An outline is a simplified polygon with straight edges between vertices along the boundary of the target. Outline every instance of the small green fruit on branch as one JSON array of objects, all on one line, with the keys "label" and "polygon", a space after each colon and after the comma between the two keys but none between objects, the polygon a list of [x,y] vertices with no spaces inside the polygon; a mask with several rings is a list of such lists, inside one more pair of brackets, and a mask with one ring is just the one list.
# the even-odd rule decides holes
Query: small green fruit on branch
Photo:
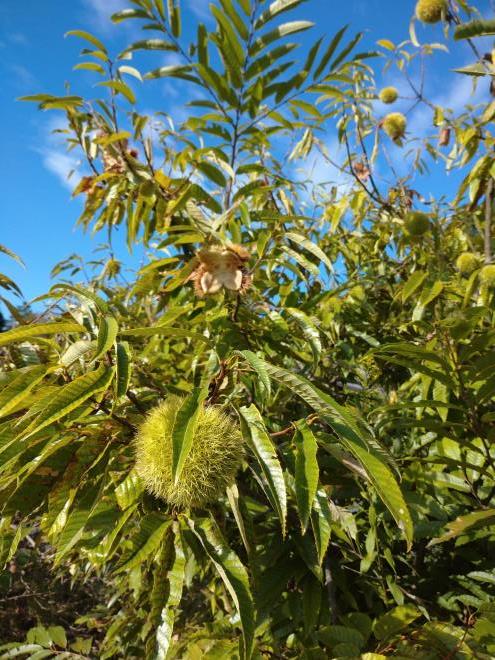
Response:
[{"label": "small green fruit on branch", "polygon": [[407,234],[412,237],[421,237],[429,231],[431,227],[430,219],[428,215],[424,213],[416,211],[411,211],[406,216],[404,222],[404,228]]},{"label": "small green fruit on branch", "polygon": [[172,463],[173,449],[172,434],[177,413],[183,402],[182,398],[170,395],[166,400],[151,411],[139,429],[135,439],[136,469],[148,492],[166,501],[172,506],[183,509],[201,507],[218,500],[224,493],[227,487],[232,484],[243,457],[243,440],[238,424],[217,406],[202,406],[199,412],[199,416],[190,451],[185,461],[179,480],[175,484],[172,475]]},{"label": "small green fruit on branch", "polygon": [[458,256],[456,261],[456,265],[457,269],[461,275],[470,275],[477,269],[479,265],[479,261],[478,257],[474,254],[469,252],[465,252]]},{"label": "small green fruit on branch", "polygon": [[448,9],[447,0],[419,0],[416,6],[416,17],[423,23],[433,24],[437,23],[442,19],[442,15],[445,15]]},{"label": "small green fruit on branch", "polygon": [[479,275],[481,284],[482,284],[488,288],[491,289],[495,288],[495,265],[487,265],[483,267]]},{"label": "small green fruit on branch", "polygon": [[385,104],[393,104],[397,100],[398,96],[398,92],[395,87],[389,86],[391,87],[386,87],[381,90],[379,96],[380,101]]},{"label": "small green fruit on branch", "polygon": [[386,134],[396,143],[400,145],[406,131],[407,125],[406,117],[401,113],[389,113],[383,120],[381,126]]}]

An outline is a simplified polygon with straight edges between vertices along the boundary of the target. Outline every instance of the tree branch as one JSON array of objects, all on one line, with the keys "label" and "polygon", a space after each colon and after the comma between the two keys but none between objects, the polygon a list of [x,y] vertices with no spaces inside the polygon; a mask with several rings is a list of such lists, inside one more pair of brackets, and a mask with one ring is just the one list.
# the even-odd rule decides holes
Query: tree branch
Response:
[{"label": "tree branch", "polygon": [[492,232],[491,228],[492,222],[492,209],[493,187],[493,179],[491,175],[487,187],[485,201],[485,215],[484,238],[484,245],[485,263],[489,265],[492,261]]}]

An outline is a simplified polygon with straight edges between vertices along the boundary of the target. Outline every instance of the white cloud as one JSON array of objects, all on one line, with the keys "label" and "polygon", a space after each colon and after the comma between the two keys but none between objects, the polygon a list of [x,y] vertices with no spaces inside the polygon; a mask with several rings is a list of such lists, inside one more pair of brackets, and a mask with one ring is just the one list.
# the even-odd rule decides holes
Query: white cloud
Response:
[{"label": "white cloud", "polygon": [[83,0],[85,7],[88,9],[87,16],[88,21],[97,29],[103,32],[107,32],[111,29],[113,25],[109,17],[114,13],[129,6],[126,0]]},{"label": "white cloud", "polygon": [[82,163],[75,152],[67,152],[66,148],[65,135],[55,131],[67,129],[66,120],[52,115],[43,125],[42,130],[41,146],[36,150],[41,154],[44,167],[58,178],[59,182],[67,189],[72,191],[80,177],[85,173],[82,170]]},{"label": "white cloud", "polygon": [[42,151],[43,157],[43,163],[45,167],[57,177],[64,187],[72,191],[74,187],[74,179],[69,177],[72,171],[76,176],[80,163],[76,156],[53,149],[49,148]]},{"label": "white cloud", "polygon": [[165,80],[162,91],[164,96],[168,99],[176,99],[179,95],[179,91],[176,80]]},{"label": "white cloud", "polygon": [[36,84],[36,80],[34,76],[27,68],[22,65],[18,64],[12,64],[8,66],[13,75],[13,78],[15,83],[18,88],[30,93],[32,89]]},{"label": "white cloud", "polygon": [[[390,165],[396,170],[397,175],[403,176],[409,173],[416,156],[416,150],[420,145],[419,140],[427,137],[431,138],[438,134],[439,130],[433,123],[433,108],[423,103],[418,104],[410,113],[406,112],[414,101],[399,103],[394,109],[407,113],[408,127],[407,129],[408,137],[415,139],[408,149],[394,146],[390,141],[387,151]],[[480,79],[477,86],[473,89],[473,77],[455,74],[448,80],[443,82],[444,91],[440,93],[430,91],[440,88],[438,79],[430,81],[426,91],[426,96],[431,104],[451,111],[454,117],[464,112],[466,105],[476,105],[486,99],[488,94],[487,88],[488,84],[487,79]]]},{"label": "white cloud", "polygon": [[[454,116],[463,112],[467,104],[475,105],[481,102],[487,94],[487,80],[483,79],[479,81],[477,86],[473,91],[473,78],[456,73],[456,77],[446,92],[433,97],[431,101],[434,106],[438,106],[452,111]],[[408,129],[411,135],[419,137],[423,137],[432,132],[438,132],[438,128],[433,127],[433,109],[421,103],[411,114],[408,123]]]},{"label": "white cloud", "polygon": [[165,54],[163,58],[163,62],[162,66],[176,66],[184,64],[184,59],[179,53],[171,52],[166,54]]},{"label": "white cloud", "polygon": [[13,33],[7,36],[12,43],[20,45],[28,45],[29,41],[25,35],[21,33],[17,32],[18,33]]},{"label": "white cloud", "polygon": [[302,161],[294,163],[288,175],[299,183],[305,183],[305,191],[299,191],[301,203],[311,213],[318,200],[325,199],[332,188],[336,188],[338,196],[348,193],[354,182],[352,176],[343,171],[341,167],[345,159],[344,148],[339,143],[336,135],[329,137],[326,143],[320,146],[323,153],[317,148],[313,148],[308,157]]},{"label": "white cloud", "polygon": [[473,91],[473,77],[456,73],[456,80],[445,95],[437,97],[434,102],[445,107],[452,109],[455,114],[461,112],[466,104],[475,104],[481,102],[487,94],[487,89],[488,83],[486,78],[479,80],[475,89]]},{"label": "white cloud", "polygon": [[348,183],[349,177],[339,169],[344,158],[342,145],[339,144],[337,137],[332,137],[324,148],[324,152],[327,158],[317,150],[313,150],[307,162],[304,167],[308,174],[309,178],[314,185],[330,184],[339,187]]}]

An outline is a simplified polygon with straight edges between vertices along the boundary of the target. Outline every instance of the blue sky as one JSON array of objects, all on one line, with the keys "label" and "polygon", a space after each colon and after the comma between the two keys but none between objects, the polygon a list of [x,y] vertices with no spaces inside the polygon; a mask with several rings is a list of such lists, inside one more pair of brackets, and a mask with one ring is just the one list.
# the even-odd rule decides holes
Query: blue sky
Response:
[{"label": "blue sky", "polygon": [[[72,29],[86,29],[99,36],[114,53],[138,37],[134,22],[113,26],[108,19],[109,14],[128,4],[123,0],[4,0],[0,5],[0,65],[3,93],[0,115],[4,127],[2,163],[3,196],[0,242],[20,254],[27,265],[24,270],[0,254],[0,270],[16,280],[28,300],[44,292],[52,285],[49,273],[54,264],[74,252],[89,258],[93,247],[104,241],[104,235],[92,237],[74,226],[81,208],[79,199],[71,199],[70,189],[75,184],[66,182],[67,172],[77,164],[77,156],[66,153],[61,139],[50,135],[51,130],[61,125],[61,112],[38,112],[34,104],[16,102],[18,96],[42,92],[64,94],[64,83],[69,82],[73,93],[95,97],[94,78],[89,72],[73,72],[72,67],[80,60],[79,53],[83,43],[77,39],[64,37],[65,32]],[[378,39],[385,38],[398,42],[408,38],[408,24],[416,2],[412,0],[309,0],[294,13],[294,17],[315,21],[314,36],[332,35],[343,25],[349,22],[351,31],[366,31],[365,48],[372,48]],[[439,53],[429,77],[429,90],[435,100],[457,108],[470,97],[469,79],[446,75],[449,69],[473,61],[465,44],[459,44],[450,55]],[[182,97],[173,81],[151,81],[142,86],[132,79],[131,84],[139,94],[141,111],[164,110],[180,118]],[[198,20],[207,16],[208,0],[182,0],[186,33],[193,30]],[[444,174],[438,171],[420,182],[425,196],[447,192],[451,187]],[[418,27],[418,37],[425,41],[443,40],[440,27]],[[430,125],[431,117],[421,109],[410,120],[420,132]],[[118,254],[133,268],[138,266],[143,255],[126,256],[122,241],[117,241]],[[489,0],[482,0],[476,3],[480,11],[489,15]],[[163,64],[163,54],[158,53],[152,68]],[[396,83],[396,74],[389,73],[384,82]],[[475,98],[485,93],[480,89]],[[336,146],[329,140],[328,148]]]}]

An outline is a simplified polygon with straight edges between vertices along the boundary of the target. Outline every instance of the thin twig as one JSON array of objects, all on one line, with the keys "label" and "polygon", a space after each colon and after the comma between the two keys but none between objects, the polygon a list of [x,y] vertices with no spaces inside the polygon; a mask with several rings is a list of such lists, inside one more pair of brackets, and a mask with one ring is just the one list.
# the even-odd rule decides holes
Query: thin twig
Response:
[{"label": "thin twig", "polygon": [[492,233],[491,229],[492,219],[492,209],[493,187],[493,180],[491,175],[487,186],[485,202],[485,215],[484,238],[484,245],[485,263],[490,264],[492,260]]},{"label": "thin twig", "polygon": [[[288,435],[295,430],[295,426],[291,425],[281,431],[270,433],[271,438],[282,437]],[[309,425],[313,424],[318,418],[318,414],[313,414],[306,418],[306,423]]]},{"label": "thin twig", "polygon": [[331,621],[334,625],[337,621],[337,604],[335,584],[333,578],[330,562],[330,556],[328,553],[325,559],[324,566],[325,586],[327,590],[327,594],[330,612]]},{"label": "thin twig", "polygon": [[115,420],[123,426],[135,433],[137,429],[134,425],[124,418],[114,413],[110,410],[101,402],[96,404],[96,410],[103,412],[108,415],[111,419]]},{"label": "thin twig", "polygon": [[131,390],[127,390],[127,397],[141,413],[145,414],[146,413],[146,409],[144,408],[139,400],[135,394]]},{"label": "thin twig", "polygon": [[350,146],[348,137],[346,129],[343,133],[349,166],[350,171],[353,177],[356,181],[363,189],[370,198],[382,207],[389,211],[389,212],[393,212],[393,207],[379,196],[376,195],[374,191],[368,189],[368,188],[358,175],[354,168]]}]

